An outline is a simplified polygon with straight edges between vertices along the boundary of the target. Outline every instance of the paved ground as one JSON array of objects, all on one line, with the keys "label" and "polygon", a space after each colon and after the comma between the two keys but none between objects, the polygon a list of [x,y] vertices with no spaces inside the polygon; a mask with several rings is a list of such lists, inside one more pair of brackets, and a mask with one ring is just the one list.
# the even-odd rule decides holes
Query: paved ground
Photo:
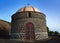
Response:
[{"label": "paved ground", "polygon": [[7,39],[0,39],[0,43],[60,43],[60,37],[52,36],[54,37],[51,37],[48,39],[42,41],[41,39],[41,41],[29,42],[25,42],[19,41],[15,41]]}]

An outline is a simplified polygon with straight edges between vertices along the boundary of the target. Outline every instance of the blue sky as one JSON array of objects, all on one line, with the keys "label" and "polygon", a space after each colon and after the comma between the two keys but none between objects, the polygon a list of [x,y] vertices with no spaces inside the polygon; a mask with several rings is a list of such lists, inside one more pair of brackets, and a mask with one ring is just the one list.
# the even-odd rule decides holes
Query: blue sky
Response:
[{"label": "blue sky", "polygon": [[28,3],[31,4],[29,5],[37,8],[43,13],[47,16],[46,17],[47,23],[46,21],[48,28],[49,26],[50,30],[56,31],[60,32],[60,0],[0,0],[0,19],[1,19],[11,22],[11,16],[19,9],[25,6],[27,6]]}]

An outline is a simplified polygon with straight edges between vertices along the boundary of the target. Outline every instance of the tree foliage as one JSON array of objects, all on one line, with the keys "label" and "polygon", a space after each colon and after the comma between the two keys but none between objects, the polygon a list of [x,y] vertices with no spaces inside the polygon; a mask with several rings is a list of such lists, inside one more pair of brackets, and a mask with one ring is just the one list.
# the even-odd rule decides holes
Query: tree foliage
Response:
[{"label": "tree foliage", "polygon": [[48,26],[47,29],[48,35],[58,35],[60,33],[57,31],[50,31]]},{"label": "tree foliage", "polygon": [[47,32],[49,32],[49,27],[45,27],[47,28]]}]

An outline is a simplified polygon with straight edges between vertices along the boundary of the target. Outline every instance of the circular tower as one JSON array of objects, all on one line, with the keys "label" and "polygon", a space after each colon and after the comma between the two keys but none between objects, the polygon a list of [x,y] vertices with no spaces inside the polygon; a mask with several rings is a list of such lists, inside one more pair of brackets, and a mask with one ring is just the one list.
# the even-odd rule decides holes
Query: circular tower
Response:
[{"label": "circular tower", "polygon": [[38,40],[47,39],[48,37],[48,35],[46,27],[46,19],[44,18],[46,18],[45,14],[41,13],[38,9],[31,6],[26,6],[20,9],[14,14],[12,15],[11,28],[11,39],[13,39],[23,41],[31,41]]}]

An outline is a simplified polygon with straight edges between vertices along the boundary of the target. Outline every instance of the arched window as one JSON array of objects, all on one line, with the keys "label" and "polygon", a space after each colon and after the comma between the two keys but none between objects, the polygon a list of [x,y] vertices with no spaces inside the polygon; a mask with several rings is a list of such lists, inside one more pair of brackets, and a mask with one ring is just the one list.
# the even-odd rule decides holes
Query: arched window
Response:
[{"label": "arched window", "polygon": [[34,25],[33,24],[29,22],[29,24],[28,22],[25,26],[25,40],[35,40],[35,36]]}]

